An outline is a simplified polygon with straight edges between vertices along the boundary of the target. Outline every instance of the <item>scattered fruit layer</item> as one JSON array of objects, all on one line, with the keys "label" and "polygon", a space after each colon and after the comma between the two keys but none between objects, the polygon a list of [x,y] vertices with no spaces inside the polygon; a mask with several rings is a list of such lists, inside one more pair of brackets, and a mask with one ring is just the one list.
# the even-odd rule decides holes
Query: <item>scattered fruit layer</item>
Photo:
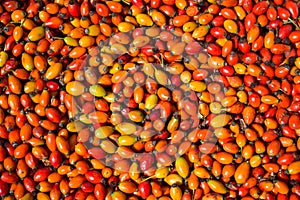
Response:
[{"label": "scattered fruit layer", "polygon": [[2,0],[0,8],[0,197],[5,200],[74,200],[137,200],[141,199],[154,200],[210,200],[233,199],[300,200],[300,40],[299,1],[293,0],[75,0]]}]

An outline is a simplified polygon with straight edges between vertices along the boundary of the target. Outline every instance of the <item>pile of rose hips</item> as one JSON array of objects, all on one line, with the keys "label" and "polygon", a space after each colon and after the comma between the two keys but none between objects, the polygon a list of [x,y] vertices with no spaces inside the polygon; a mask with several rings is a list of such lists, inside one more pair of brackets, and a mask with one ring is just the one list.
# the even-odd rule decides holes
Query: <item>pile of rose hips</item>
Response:
[{"label": "pile of rose hips", "polygon": [[0,197],[5,200],[74,200],[136,200],[140,199],[155,200],[206,200],[239,199],[246,200],[261,199],[300,200],[300,32],[299,9],[300,3],[296,0],[74,0],[2,0],[0,7]]}]

